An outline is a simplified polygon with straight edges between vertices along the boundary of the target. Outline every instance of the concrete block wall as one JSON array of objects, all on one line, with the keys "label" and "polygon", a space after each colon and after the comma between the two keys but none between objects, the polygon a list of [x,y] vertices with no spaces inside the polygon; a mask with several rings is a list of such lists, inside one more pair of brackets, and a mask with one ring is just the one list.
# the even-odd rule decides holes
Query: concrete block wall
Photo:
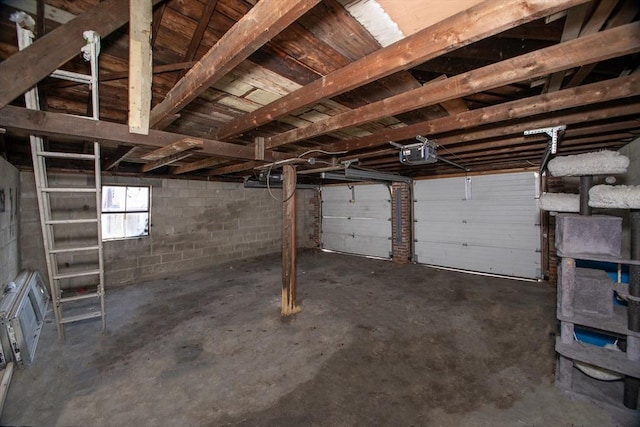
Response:
[{"label": "concrete block wall", "polygon": [[19,171],[8,162],[4,158],[0,157],[0,204],[0,285],[3,289],[6,284],[14,279],[19,271],[19,221],[18,217],[19,207]]},{"label": "concrete block wall", "polygon": [[[186,180],[111,177],[105,176],[102,184],[151,186],[150,236],[104,242],[105,280],[107,287],[133,283],[137,281],[174,275],[180,272],[215,264],[281,251],[282,215],[281,190],[272,190],[276,200],[264,189],[243,189],[243,184]],[[23,264],[35,266],[45,273],[46,267],[40,230],[33,177],[32,173],[22,173],[22,182],[25,187],[23,220],[25,224],[21,239],[27,243],[23,252]],[[315,190],[298,190],[298,246],[302,248],[317,246],[311,237],[314,233],[313,202]],[[77,195],[56,203],[56,209],[61,211],[79,208],[80,212],[93,207],[91,199]],[[79,175],[55,175],[53,181],[91,180],[91,177]],[[67,262],[91,262],[91,260],[72,259]],[[78,239],[87,239],[86,233],[74,236]]]}]

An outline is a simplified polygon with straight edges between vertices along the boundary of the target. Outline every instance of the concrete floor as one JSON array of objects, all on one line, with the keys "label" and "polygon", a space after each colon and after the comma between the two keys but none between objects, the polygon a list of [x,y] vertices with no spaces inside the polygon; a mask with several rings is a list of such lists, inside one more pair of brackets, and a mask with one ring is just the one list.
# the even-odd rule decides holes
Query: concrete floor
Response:
[{"label": "concrete floor", "polygon": [[571,398],[553,387],[555,318],[555,288],[542,284],[485,277],[314,251],[299,254],[298,300],[303,311],[289,321],[280,320],[280,258],[276,255],[199,270],[181,276],[112,290],[107,294],[108,332],[101,336],[98,320],[67,326],[67,344],[59,344],[52,319],[45,325],[34,364],[15,372],[0,425],[55,426],[160,426],[352,426],[356,425],[417,426],[586,426],[635,425],[631,418],[613,418],[608,411],[585,400]]}]

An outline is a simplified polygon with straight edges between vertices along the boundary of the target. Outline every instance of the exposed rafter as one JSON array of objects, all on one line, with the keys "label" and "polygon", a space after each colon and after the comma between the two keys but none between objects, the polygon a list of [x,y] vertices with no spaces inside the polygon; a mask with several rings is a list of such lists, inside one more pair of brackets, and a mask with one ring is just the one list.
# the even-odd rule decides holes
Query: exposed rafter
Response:
[{"label": "exposed rafter", "polygon": [[266,146],[269,149],[310,138],[348,127],[358,125],[415,109],[472,94],[481,91],[537,77],[576,66],[630,54],[640,51],[640,23],[633,23],[550,47],[455,76],[446,80],[434,82],[417,89],[331,117],[321,121],[277,135],[268,139]]},{"label": "exposed rafter", "polygon": [[[0,63],[0,108],[5,106],[62,65],[76,56],[80,50],[86,43],[82,35],[85,30],[90,29],[98,33],[101,37],[105,37],[128,22],[129,18],[128,0],[104,0],[87,12],[75,18],[38,39],[31,45],[25,49],[16,53]],[[162,0],[151,0],[154,5]]]},{"label": "exposed rafter", "polygon": [[181,109],[225,75],[257,49],[293,22],[321,0],[262,0],[253,8],[217,42],[169,92],[161,103],[155,106],[151,112],[151,124],[155,127],[168,116],[178,113]]},{"label": "exposed rafter", "polygon": [[323,99],[332,97],[386,76],[398,71],[405,70],[438,56],[510,28],[579,4],[585,3],[585,0],[540,0],[534,1],[507,0],[499,2],[487,1],[449,18],[350,64],[264,107],[233,120],[216,134],[217,139],[225,139],[261,125],[298,109],[311,105]]},{"label": "exposed rafter", "polygon": [[[189,136],[154,130],[150,130],[149,135],[131,134],[128,130],[128,126],[104,121],[95,121],[75,116],[42,111],[35,111],[13,106],[6,106],[0,110],[0,127],[45,136],[62,136],[74,140],[85,140],[110,141],[150,147],[163,147]],[[202,153],[223,158],[240,159],[254,159],[255,152],[252,146],[245,146],[207,139],[202,139]],[[282,160],[291,157],[281,153],[267,151],[264,158],[268,161]]]}]

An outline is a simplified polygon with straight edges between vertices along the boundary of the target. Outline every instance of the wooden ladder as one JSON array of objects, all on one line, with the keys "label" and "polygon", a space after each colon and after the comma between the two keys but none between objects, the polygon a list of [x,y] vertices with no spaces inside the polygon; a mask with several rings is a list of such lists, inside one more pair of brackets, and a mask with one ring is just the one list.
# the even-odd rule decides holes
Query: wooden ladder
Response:
[{"label": "wooden ladder", "polygon": [[[66,324],[88,319],[101,318],[103,332],[106,328],[103,250],[101,216],[102,212],[100,143],[93,142],[93,153],[80,153],[56,152],[46,150],[43,137],[31,135],[30,139],[39,212],[46,258],[49,283],[59,338],[64,340]],[[99,120],[98,89],[98,71],[99,37],[93,31],[83,33],[88,44],[82,49],[85,58],[91,62],[91,76],[62,70],[57,70],[50,76],[90,85],[92,99],[92,115],[87,119]],[[94,178],[87,178],[83,184],[64,185],[58,184],[48,175],[47,164],[48,159],[62,159],[73,161],[93,162]],[[19,50],[23,49],[30,45],[34,36],[30,28],[30,17],[25,14],[19,15],[13,19],[17,27]],[[38,90],[34,87],[25,94],[26,108],[40,110]],[[66,210],[69,201],[88,196],[94,196],[96,202],[83,200],[78,210]],[[77,243],[78,236],[82,236],[82,244]]]}]

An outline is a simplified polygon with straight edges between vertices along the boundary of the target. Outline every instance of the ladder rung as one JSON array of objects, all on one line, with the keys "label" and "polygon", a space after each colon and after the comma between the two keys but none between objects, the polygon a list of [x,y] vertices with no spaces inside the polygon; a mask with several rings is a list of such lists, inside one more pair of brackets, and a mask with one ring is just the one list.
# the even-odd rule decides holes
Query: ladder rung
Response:
[{"label": "ladder rung", "polygon": [[58,69],[53,72],[50,76],[59,79],[81,83],[89,84],[92,80],[92,76],[74,72],[63,70]]},{"label": "ladder rung", "polygon": [[87,251],[98,250],[100,247],[96,245],[92,246],[82,247],[68,248],[64,248],[54,249],[47,251],[51,254],[66,253],[76,252]]},{"label": "ladder rung", "polygon": [[37,151],[36,155],[51,158],[59,158],[74,159],[95,160],[96,156],[92,154],[72,153],[53,152],[47,151]]},{"label": "ladder rung", "polygon": [[69,297],[63,297],[59,299],[59,302],[63,303],[68,302],[81,300],[93,298],[97,297],[101,297],[99,296],[102,295],[96,292],[89,292],[87,293],[86,293]]},{"label": "ladder rung", "polygon": [[90,219],[76,219],[54,220],[50,220],[46,221],[47,226],[48,225],[52,225],[71,224],[78,224],[93,223],[97,223],[97,219],[93,218]]},{"label": "ladder rung", "polygon": [[95,318],[103,316],[101,311],[94,311],[96,312],[92,312],[73,316],[65,317],[61,319],[60,318],[60,323],[63,324],[70,323],[82,320]]},{"label": "ladder rung", "polygon": [[76,187],[48,187],[44,188],[39,189],[44,192],[55,192],[59,193],[66,192],[72,192],[89,193],[93,192],[94,194],[97,190],[96,188]]},{"label": "ladder rung", "polygon": [[94,275],[102,273],[101,272],[101,270],[90,270],[86,271],[78,272],[71,273],[61,274],[54,276],[55,281],[56,280],[65,279],[79,277]]}]

